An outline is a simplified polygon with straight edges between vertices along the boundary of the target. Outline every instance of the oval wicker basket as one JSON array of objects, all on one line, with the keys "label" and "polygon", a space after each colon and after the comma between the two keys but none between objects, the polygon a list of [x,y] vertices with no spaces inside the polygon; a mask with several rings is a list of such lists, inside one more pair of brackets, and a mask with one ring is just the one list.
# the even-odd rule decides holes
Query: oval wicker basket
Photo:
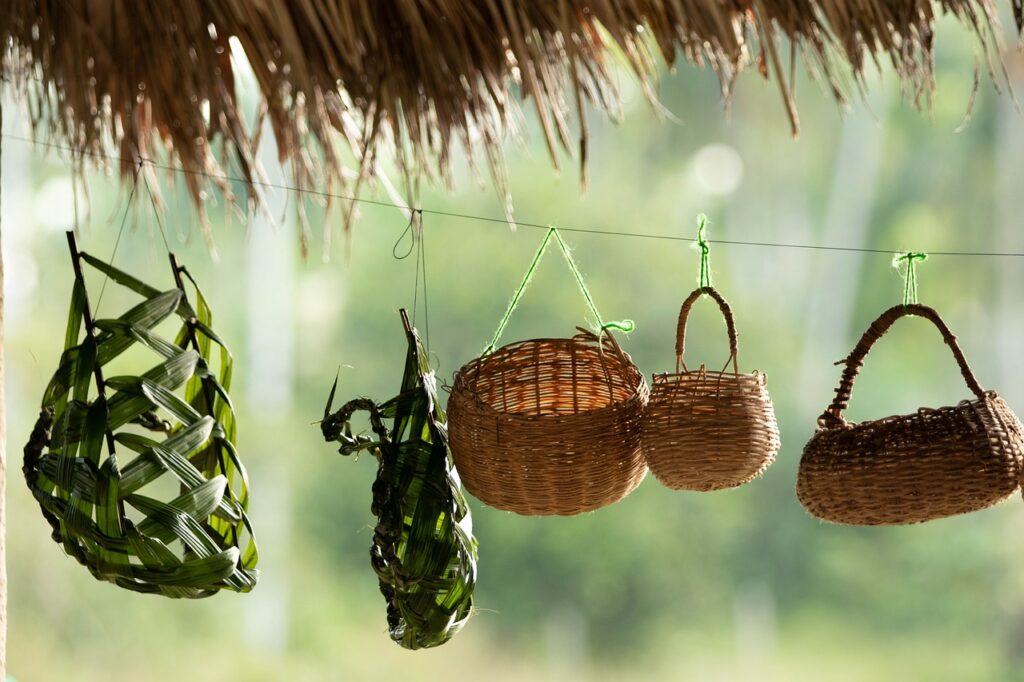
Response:
[{"label": "oval wicker basket", "polygon": [[[722,296],[712,287],[701,287],[692,292],[681,307],[676,334],[676,373],[654,375],[650,398],[642,423],[642,442],[647,464],[654,476],[667,487],[678,490],[710,491],[735,487],[750,481],[762,473],[774,460],[780,446],[778,429],[764,374],[756,371],[749,374],[738,373],[738,340],[731,308]],[[705,293],[717,302],[725,320],[729,338],[730,355],[722,372],[708,372],[703,365],[696,371],[687,370],[684,360],[686,325],[692,305]],[[732,374],[726,371],[730,363],[733,368]]]},{"label": "oval wicker basket", "polygon": [[[818,421],[819,429],[804,448],[798,476],[797,496],[812,515],[831,522],[855,525],[891,525],[916,523],[982,509],[1006,499],[1018,489],[1024,448],[1024,426],[997,393],[981,389],[953,335],[934,309],[915,304],[888,309],[871,325],[848,358],[834,401]],[[855,379],[871,346],[900,318],[909,315],[922,317],[934,323],[952,351],[961,373],[976,398],[938,409],[920,408],[916,413],[854,424],[843,419]]]},{"label": "oval wicker basket", "polygon": [[572,339],[537,339],[510,344],[468,363],[456,373],[448,407],[450,448],[464,487],[489,506],[526,515],[572,515],[597,509],[622,499],[641,482],[646,472],[640,444],[640,421],[649,393],[643,375],[608,332],[600,337],[584,330]]}]

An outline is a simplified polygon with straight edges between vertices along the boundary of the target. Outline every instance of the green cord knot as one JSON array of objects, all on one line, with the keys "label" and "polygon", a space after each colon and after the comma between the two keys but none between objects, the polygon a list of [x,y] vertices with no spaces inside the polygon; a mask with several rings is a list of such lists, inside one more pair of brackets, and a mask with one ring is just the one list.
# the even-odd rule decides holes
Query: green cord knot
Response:
[{"label": "green cord knot", "polygon": [[705,214],[702,213],[697,216],[697,222],[698,228],[696,246],[701,252],[700,268],[698,281],[701,288],[709,288],[712,286],[709,255],[710,251],[709,243],[706,238],[707,218]]},{"label": "green cord knot", "polygon": [[915,265],[917,261],[924,261],[928,259],[928,254],[924,252],[917,252],[910,251],[906,252],[894,254],[893,261],[893,267],[899,270],[905,263],[905,272],[903,272],[904,282],[905,282],[903,303],[904,307],[918,303],[918,291],[916,269]]},{"label": "green cord knot", "polygon": [[635,330],[635,322],[630,319],[623,319],[625,320],[607,322],[601,325],[601,331],[613,330],[628,334]]}]

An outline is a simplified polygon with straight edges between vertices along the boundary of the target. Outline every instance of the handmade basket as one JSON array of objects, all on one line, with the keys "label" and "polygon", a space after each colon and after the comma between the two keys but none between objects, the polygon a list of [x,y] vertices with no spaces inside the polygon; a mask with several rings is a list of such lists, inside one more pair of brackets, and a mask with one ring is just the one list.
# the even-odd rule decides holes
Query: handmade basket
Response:
[{"label": "handmade basket", "polygon": [[[798,474],[797,497],[812,515],[828,521],[856,525],[888,525],[916,523],[982,509],[1004,500],[1018,489],[1024,446],[1024,429],[1017,417],[996,393],[981,389],[953,335],[937,313],[927,306],[913,304],[889,309],[873,323],[844,362],[845,369],[833,403],[818,420],[818,430],[805,447]],[[854,424],[843,419],[855,380],[870,348],[899,318],[909,315],[924,317],[939,329],[975,398],[950,407],[919,409],[916,413]]]},{"label": "handmade basket", "polygon": [[[757,477],[773,462],[780,447],[779,433],[764,374],[756,371],[749,374],[738,373],[738,340],[731,308],[723,297],[711,286],[695,289],[684,302],[679,313],[676,338],[676,373],[653,375],[651,396],[642,421],[642,442],[647,464],[654,476],[667,487],[678,490],[711,491],[739,486]],[[722,371],[709,373],[703,365],[696,371],[689,371],[684,361],[686,326],[692,306],[703,295],[709,295],[718,305],[725,320],[729,339],[730,355]],[[732,373],[726,371],[731,363]]]},{"label": "handmade basket", "polygon": [[[472,533],[472,518],[457,474],[451,464],[445,431],[444,414],[437,399],[434,371],[429,366],[425,350],[404,309],[400,311],[408,343],[400,395],[382,404],[363,398],[351,400],[331,415],[337,381],[331,391],[321,428],[325,440],[341,443],[340,453],[347,456],[370,450],[378,460],[377,476],[373,484],[372,512],[377,518],[370,554],[372,566],[378,577],[379,588],[387,603],[387,621],[391,639],[408,650],[442,645],[458,633],[473,612],[473,596],[477,575],[477,545]],[[351,418],[356,411],[369,412],[372,437],[352,434]],[[389,431],[384,420],[393,418],[393,427]]]},{"label": "handmade basket", "polygon": [[640,444],[640,419],[649,394],[644,377],[609,332],[598,336],[582,329],[575,338],[531,340],[510,344],[468,363],[457,372],[449,403],[449,437],[454,460],[465,487],[476,497],[493,507],[526,515],[571,515],[594,510],[622,499],[640,483],[646,472]]},{"label": "handmade basket", "polygon": [[[248,592],[256,585],[258,554],[248,515],[249,491],[247,474],[235,447],[236,421],[229,394],[233,363],[230,353],[212,327],[212,313],[196,284],[197,307],[188,301],[183,278],[196,282],[171,256],[177,288],[163,293],[87,254],[79,252],[70,232],[68,238],[76,274],[63,355],[42,399],[41,415],[24,450],[23,472],[29,488],[51,528],[53,540],[97,578],[129,590],[178,598],[202,598],[224,590]],[[115,282],[140,294],[144,300],[117,318],[93,320],[82,270],[83,261]],[[132,349],[149,355],[158,363],[143,374],[110,376],[119,356]],[[160,323],[180,317],[181,329],[173,342],[161,336]]]}]

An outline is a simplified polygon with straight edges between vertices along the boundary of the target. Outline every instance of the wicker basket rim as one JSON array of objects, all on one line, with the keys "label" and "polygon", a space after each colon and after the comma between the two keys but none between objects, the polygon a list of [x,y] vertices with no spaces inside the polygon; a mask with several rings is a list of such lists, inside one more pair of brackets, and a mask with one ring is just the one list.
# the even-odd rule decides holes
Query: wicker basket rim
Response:
[{"label": "wicker basket rim", "polygon": [[843,432],[863,430],[868,430],[872,428],[896,424],[914,419],[923,414],[939,412],[945,410],[958,410],[968,406],[979,405],[997,401],[1005,406],[1006,404],[996,391],[986,390],[983,399],[979,398],[964,399],[953,405],[938,407],[929,407],[925,406],[918,408],[915,412],[899,414],[877,419],[856,422],[843,420],[842,424],[830,422],[818,425],[815,435],[831,432]]},{"label": "wicker basket rim", "polygon": [[616,411],[637,401],[643,402],[648,389],[644,375],[632,361],[628,354],[620,349],[604,349],[610,362],[618,364],[626,375],[631,375],[633,380],[627,386],[632,390],[627,398],[619,400],[611,399],[605,406],[582,410],[569,414],[534,414],[499,410],[481,398],[473,381],[469,378],[472,373],[478,372],[499,353],[541,343],[556,342],[563,344],[572,344],[584,346],[600,353],[602,349],[594,340],[578,337],[549,339],[543,338],[512,342],[485,356],[478,357],[468,362],[455,373],[452,387],[447,387],[451,395],[451,399],[464,399],[470,402],[483,413],[510,422],[531,422],[542,421],[548,423],[553,423],[561,421],[570,422],[580,419],[587,419]]},{"label": "wicker basket rim", "polygon": [[579,345],[599,350],[601,346],[599,346],[596,337],[592,338],[579,334],[571,337],[541,337],[521,340],[510,342],[496,349],[487,355],[479,356],[469,361],[467,365],[492,358],[500,354],[512,352],[520,347],[542,344],[561,345]]},{"label": "wicker basket rim", "polygon": [[665,381],[682,377],[699,376],[701,375],[723,379],[754,379],[760,381],[767,381],[767,373],[755,369],[751,372],[731,372],[726,369],[712,371],[708,371],[703,369],[678,372],[672,372],[652,373],[652,381]]},{"label": "wicker basket rim", "polygon": [[610,360],[628,372],[638,374],[642,378],[643,374],[633,362],[630,356],[617,345],[613,338],[610,342],[598,341],[596,337],[588,338],[582,335],[572,337],[544,338],[536,338],[512,342],[501,347],[486,355],[476,357],[468,361],[454,373],[453,386],[457,388],[462,380],[468,382],[467,376],[472,372],[479,372],[485,370],[487,365],[517,352],[523,348],[543,344],[568,346],[573,345],[597,352],[607,354]]}]

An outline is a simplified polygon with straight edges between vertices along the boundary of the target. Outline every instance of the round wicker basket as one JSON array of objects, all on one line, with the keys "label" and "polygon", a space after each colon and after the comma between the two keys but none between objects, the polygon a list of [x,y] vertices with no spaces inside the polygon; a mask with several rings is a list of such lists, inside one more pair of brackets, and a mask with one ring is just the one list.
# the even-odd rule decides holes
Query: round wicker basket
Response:
[{"label": "round wicker basket", "polygon": [[[818,421],[819,429],[804,448],[797,481],[797,497],[812,515],[831,522],[855,525],[890,525],[915,523],[983,509],[1006,499],[1018,489],[1024,450],[1024,426],[997,393],[981,389],[953,335],[934,309],[916,304],[887,309],[869,328],[848,358],[834,401]],[[871,346],[900,318],[907,315],[923,317],[934,323],[951,349],[966,383],[976,398],[938,409],[922,408],[915,413],[855,424],[846,422],[842,414],[849,401],[855,379]]]},{"label": "round wicker basket", "polygon": [[456,373],[448,408],[450,446],[457,470],[467,490],[487,505],[525,515],[572,515],[597,509],[622,499],[640,483],[646,472],[640,444],[640,420],[649,393],[643,375],[608,332],[600,337],[582,330],[572,339],[543,339],[513,343],[468,363]]},{"label": "round wicker basket", "polygon": [[[666,486],[678,490],[710,491],[735,487],[750,481],[762,473],[774,460],[780,446],[778,429],[764,373],[739,374],[737,359],[738,341],[732,312],[724,298],[712,287],[701,287],[692,292],[681,307],[676,336],[676,373],[654,375],[650,400],[642,421],[642,443],[648,466],[657,479]],[[683,359],[687,321],[692,305],[703,295],[707,295],[717,302],[725,319],[730,345],[730,355],[722,372],[708,372],[703,365],[696,371],[688,370]],[[733,369],[732,374],[726,371],[730,363]]]}]

